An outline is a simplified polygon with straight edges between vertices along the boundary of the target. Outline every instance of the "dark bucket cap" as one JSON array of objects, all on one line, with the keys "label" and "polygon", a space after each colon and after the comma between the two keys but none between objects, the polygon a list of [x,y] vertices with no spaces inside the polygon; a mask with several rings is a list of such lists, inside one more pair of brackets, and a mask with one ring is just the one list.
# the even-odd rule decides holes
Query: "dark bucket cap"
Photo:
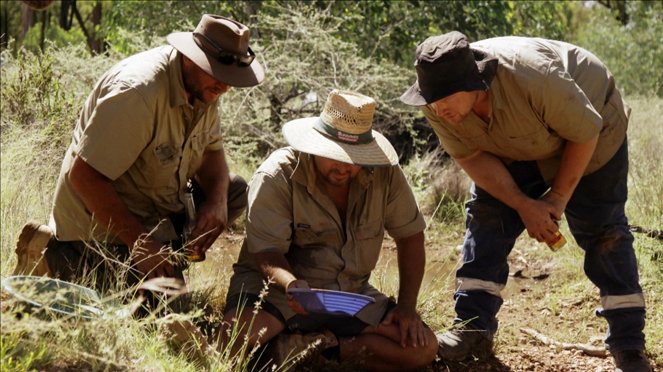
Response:
[{"label": "dark bucket cap", "polygon": [[417,80],[399,99],[406,104],[416,106],[421,106],[432,103],[447,96],[462,91],[487,90],[497,67],[497,58],[485,52],[471,49],[467,37],[458,31],[453,31],[446,34],[430,37],[417,46],[415,54],[415,65],[417,76]]}]

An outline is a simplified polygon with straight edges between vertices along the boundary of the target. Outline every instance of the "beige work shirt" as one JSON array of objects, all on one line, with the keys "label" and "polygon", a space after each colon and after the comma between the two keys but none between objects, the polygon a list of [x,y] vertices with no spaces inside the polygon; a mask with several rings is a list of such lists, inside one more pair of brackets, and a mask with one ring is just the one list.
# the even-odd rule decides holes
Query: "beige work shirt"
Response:
[{"label": "beige work shirt", "polygon": [[164,46],[137,54],[121,61],[103,75],[87,98],[62,165],[56,189],[50,224],[59,240],[91,240],[117,242],[115,237],[109,234],[107,227],[98,225],[70,184],[68,176],[74,157],[78,155],[96,170],[110,179],[120,198],[131,212],[150,230],[154,229],[154,235],[158,240],[165,241],[178,238],[167,216],[183,210],[182,202],[187,180],[193,177],[201,164],[204,151],[223,149],[216,102],[207,106],[198,100],[193,106],[188,103],[182,76],[182,55],[170,46]]},{"label": "beige work shirt", "polygon": [[463,158],[479,150],[491,153],[501,158],[506,162],[536,160],[545,180],[551,181],[557,173],[565,141],[585,142],[600,134],[597,146],[584,174],[596,171],[609,161],[625,139],[630,110],[623,101],[612,75],[599,59],[586,50],[567,43],[535,38],[513,37],[500,37],[472,43],[472,48],[485,51],[497,57],[499,61],[496,75],[491,83],[489,91],[492,108],[492,115],[488,124],[472,112],[461,122],[455,125],[440,119],[427,105],[421,108],[439,138],[444,149],[454,158]]},{"label": "beige work shirt", "polygon": [[[251,254],[261,252],[283,252],[297,279],[306,279],[311,287],[346,291],[368,295],[376,299],[376,303],[368,306],[357,314],[358,318],[370,324],[378,324],[387,307],[387,297],[368,283],[379,257],[385,230],[394,238],[408,237],[424,230],[425,222],[412,192],[400,167],[363,168],[351,183],[345,226],[343,225],[335,205],[316,185],[316,174],[311,156],[288,147],[276,151],[259,167],[249,184],[246,237],[230,283],[229,296],[242,292],[257,294],[263,289],[263,279]],[[282,289],[271,287],[266,300],[277,307],[287,320],[295,314],[288,306]]]}]

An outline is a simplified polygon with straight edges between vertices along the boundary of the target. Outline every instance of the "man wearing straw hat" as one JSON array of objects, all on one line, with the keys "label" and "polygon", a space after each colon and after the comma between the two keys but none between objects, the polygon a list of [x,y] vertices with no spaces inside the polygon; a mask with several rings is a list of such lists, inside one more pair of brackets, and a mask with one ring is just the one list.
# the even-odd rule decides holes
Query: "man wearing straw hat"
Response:
[{"label": "man wearing straw hat", "polygon": [[608,321],[607,343],[619,371],[650,371],[644,351],[645,300],[638,279],[637,262],[624,208],[627,196],[628,157],[626,135],[629,112],[609,70],[597,57],[582,48],[563,42],[536,38],[506,37],[489,39],[470,44],[463,33],[454,31],[427,39],[416,48],[417,82],[400,97],[404,103],[421,107],[445,149],[473,180],[472,199],[467,205],[467,229],[463,250],[463,264],[457,272],[455,329],[439,336],[439,355],[442,359],[457,360],[490,354],[497,325],[496,315],[502,303],[501,292],[508,278],[507,257],[519,235],[525,230],[538,241],[551,242],[558,232],[557,222],[565,213],[572,235],[585,254],[584,270],[590,280],[599,288],[602,308],[595,313]]},{"label": "man wearing straw hat", "polygon": [[[283,362],[289,353],[292,357],[310,345],[322,350],[322,356],[343,361],[358,361],[364,369],[384,371],[413,369],[432,363],[437,349],[434,333],[424,325],[415,308],[425,265],[424,234],[425,223],[398,162],[398,155],[385,137],[371,129],[376,103],[372,98],[357,93],[334,90],[329,94],[321,116],[294,120],[285,124],[282,133],[290,146],[276,151],[260,166],[249,183],[246,236],[230,282],[224,320],[226,328],[237,321],[243,335],[236,339],[243,341],[246,333],[250,345],[263,344],[277,337],[271,345],[276,362]],[[344,291],[366,295],[376,300],[352,316],[335,316],[306,313],[297,301],[285,294],[291,288],[310,288]],[[396,303],[368,283],[377,262],[386,230],[397,244],[400,284]],[[259,300],[265,281],[269,281],[268,292],[254,318],[251,306]],[[229,342],[225,331],[222,335],[222,344]]]},{"label": "man wearing straw hat", "polygon": [[[120,61],[103,75],[90,94],[82,110],[62,166],[56,189],[49,226],[29,223],[24,227],[17,245],[18,265],[15,273],[37,273],[71,280],[86,277],[87,270],[131,257],[133,279],[160,277],[182,278],[181,267],[175,267],[169,259],[172,246],[179,244],[184,222],[184,200],[188,182],[192,182],[199,206],[191,236],[193,250],[203,254],[219,235],[246,207],[245,181],[229,173],[225,157],[217,107],[219,97],[231,87],[252,87],[263,81],[264,72],[249,45],[249,28],[229,18],[205,14],[193,32],[180,32],[168,34],[169,45],[146,51]],[[106,284],[117,280],[109,273]],[[45,260],[40,256],[46,245]]]}]

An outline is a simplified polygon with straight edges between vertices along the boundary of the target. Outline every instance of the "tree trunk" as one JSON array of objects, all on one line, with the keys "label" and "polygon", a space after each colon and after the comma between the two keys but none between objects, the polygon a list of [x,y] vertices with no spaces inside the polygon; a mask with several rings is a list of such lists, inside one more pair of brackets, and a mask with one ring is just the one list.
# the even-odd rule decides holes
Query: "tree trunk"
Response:
[{"label": "tree trunk", "polygon": [[36,23],[35,18],[35,11],[29,6],[25,3],[21,2],[21,31],[19,35],[19,40],[23,40],[27,34],[30,28]]},{"label": "tree trunk", "polygon": [[0,28],[1,26],[0,33],[0,45],[3,50],[8,47],[9,37],[9,26],[8,7],[6,3],[2,10],[2,18]]},{"label": "tree trunk", "polygon": [[97,26],[101,24],[102,14],[102,6],[101,1],[97,0],[91,14],[92,27],[90,33],[88,41],[90,49],[96,54],[99,54],[103,52],[104,46],[103,40],[100,40],[97,36]]},{"label": "tree trunk", "polygon": [[45,34],[49,19],[49,14],[48,10],[46,10],[42,12],[42,23],[40,33],[40,48],[42,52],[44,52],[45,42]]}]

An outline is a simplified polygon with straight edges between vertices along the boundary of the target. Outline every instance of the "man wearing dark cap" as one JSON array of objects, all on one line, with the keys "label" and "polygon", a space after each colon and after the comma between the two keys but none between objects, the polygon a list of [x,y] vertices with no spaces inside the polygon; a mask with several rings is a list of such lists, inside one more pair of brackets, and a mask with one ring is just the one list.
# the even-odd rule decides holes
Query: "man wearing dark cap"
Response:
[{"label": "man wearing dark cap", "polygon": [[473,355],[481,357],[492,353],[493,336],[497,329],[496,315],[502,303],[501,292],[508,278],[507,257],[517,237],[526,229],[530,236],[542,242],[551,242],[558,233],[558,222],[564,213],[577,244],[585,251],[585,271],[589,279],[599,288],[602,308],[596,313],[608,321],[607,346],[613,355],[619,371],[650,371],[650,366],[643,352],[645,343],[644,333],[645,303],[638,277],[637,264],[624,207],[626,201],[628,161],[626,132],[630,110],[625,104],[610,72],[596,56],[581,48],[564,42],[525,37],[499,37],[470,44],[464,34],[455,31],[426,39],[416,49],[417,82],[400,97],[404,103],[421,107],[445,149],[474,181],[467,207],[466,234],[463,249],[463,264],[457,272],[455,328],[438,337],[440,358],[460,361]]},{"label": "man wearing dark cap", "polygon": [[95,269],[98,287],[108,286],[118,279],[105,266],[114,261],[131,259],[130,281],[156,277],[171,277],[182,279],[182,266],[173,264],[169,258],[173,252],[170,248],[179,246],[184,223],[184,198],[191,184],[199,204],[192,231],[190,249],[200,255],[207,250],[226,226],[241,214],[246,204],[246,181],[229,173],[225,158],[217,105],[219,97],[231,87],[252,87],[263,81],[264,71],[248,44],[250,31],[245,25],[227,18],[205,14],[193,32],[181,32],[168,35],[169,45],[146,51],[120,61],[103,75],[88,96],[73,134],[72,142],[65,156],[58,181],[49,226],[29,223],[24,227],[17,245],[18,264],[15,273],[46,275],[67,279],[91,278],[89,271]]}]

